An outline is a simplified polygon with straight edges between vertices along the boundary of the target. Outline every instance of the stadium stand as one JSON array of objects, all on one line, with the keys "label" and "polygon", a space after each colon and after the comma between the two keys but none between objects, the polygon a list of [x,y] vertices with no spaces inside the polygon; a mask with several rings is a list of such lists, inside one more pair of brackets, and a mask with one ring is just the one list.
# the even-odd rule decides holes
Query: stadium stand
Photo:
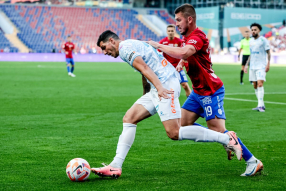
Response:
[{"label": "stadium stand", "polygon": [[92,8],[70,7],[48,6],[7,5],[1,4],[0,7],[2,11],[6,14],[19,30],[18,37],[34,52],[51,52],[54,48],[58,53],[61,49],[61,45],[65,42],[68,35],[72,35],[72,39],[77,48],[77,52],[82,48],[83,48],[89,51],[95,46],[98,52],[102,52],[96,45],[99,34],[109,29],[117,32],[122,39],[136,39],[147,40],[151,39],[157,41],[164,37],[159,37],[143,24],[135,17],[138,13],[137,11],[129,9],[118,9]]},{"label": "stadium stand", "polygon": [[0,52],[4,52],[4,50],[9,50],[9,52],[18,52],[18,49],[12,46],[8,40],[5,36],[3,32],[0,30],[0,43],[1,41],[0,46]]},{"label": "stadium stand", "polygon": [[175,24],[175,21],[170,15],[167,11],[163,10],[150,10],[146,13],[153,15],[157,15],[158,16],[162,19],[167,23],[171,24]]}]

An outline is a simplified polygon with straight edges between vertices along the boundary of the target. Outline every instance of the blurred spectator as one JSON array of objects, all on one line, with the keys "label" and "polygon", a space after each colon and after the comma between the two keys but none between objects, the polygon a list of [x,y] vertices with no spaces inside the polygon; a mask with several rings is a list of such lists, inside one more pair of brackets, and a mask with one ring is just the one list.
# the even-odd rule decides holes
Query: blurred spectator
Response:
[{"label": "blurred spectator", "polygon": [[86,51],[83,46],[80,50],[81,55],[82,54],[86,54]]},{"label": "blurred spectator", "polygon": [[92,53],[96,54],[97,52],[96,48],[94,47],[92,47]]},{"label": "blurred spectator", "polygon": [[276,34],[277,30],[275,26],[274,27],[273,26],[271,30],[272,32],[272,36],[276,36]]},{"label": "blurred spectator", "polygon": [[10,51],[9,47],[5,47],[4,50],[5,53],[9,53]]}]

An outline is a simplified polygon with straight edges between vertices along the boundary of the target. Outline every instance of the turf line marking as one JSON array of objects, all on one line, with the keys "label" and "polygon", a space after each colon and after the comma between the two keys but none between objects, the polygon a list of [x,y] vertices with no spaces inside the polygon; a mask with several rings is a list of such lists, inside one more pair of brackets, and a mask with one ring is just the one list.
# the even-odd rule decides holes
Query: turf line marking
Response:
[{"label": "turf line marking", "polygon": [[[224,95],[256,95],[253,93],[227,93]],[[286,94],[286,92],[270,92],[266,93],[266,92],[263,94]]]},{"label": "turf line marking", "polygon": [[[252,100],[244,99],[230,98],[225,98],[223,99],[237,101],[252,102],[257,102],[257,100]],[[277,102],[263,101],[265,102],[263,103],[275,104],[282,105],[286,105],[286,103],[278,102]]]}]

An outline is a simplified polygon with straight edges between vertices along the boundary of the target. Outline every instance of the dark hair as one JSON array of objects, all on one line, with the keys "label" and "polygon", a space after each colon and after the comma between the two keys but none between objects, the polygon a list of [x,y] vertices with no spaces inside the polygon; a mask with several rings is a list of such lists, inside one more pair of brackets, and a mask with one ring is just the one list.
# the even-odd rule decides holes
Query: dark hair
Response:
[{"label": "dark hair", "polygon": [[67,38],[70,38],[71,36],[69,34]]},{"label": "dark hair", "polygon": [[252,23],[254,24],[251,24],[250,28],[252,28],[254,26],[258,27],[260,31],[262,30],[262,26],[261,25],[257,23]]},{"label": "dark hair", "polygon": [[248,33],[250,31],[247,30],[244,32]]},{"label": "dark hair", "polygon": [[195,21],[196,19],[196,12],[194,8],[191,4],[184,4],[176,8],[175,13],[175,14],[179,14],[177,13],[182,12],[185,18],[191,16]]},{"label": "dark hair", "polygon": [[112,38],[116,40],[120,40],[119,39],[118,35],[113,32],[109,30],[107,30],[103,32],[99,37],[97,42],[97,46],[101,47],[100,46],[100,42],[102,41],[103,43],[107,42],[109,38]]}]

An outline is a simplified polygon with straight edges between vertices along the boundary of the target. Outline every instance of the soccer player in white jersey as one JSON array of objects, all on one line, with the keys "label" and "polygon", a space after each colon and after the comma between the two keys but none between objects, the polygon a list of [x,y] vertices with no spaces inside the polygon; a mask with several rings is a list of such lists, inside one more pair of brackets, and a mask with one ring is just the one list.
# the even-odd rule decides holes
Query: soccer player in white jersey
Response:
[{"label": "soccer player in white jersey", "polygon": [[264,99],[264,89],[263,85],[266,80],[266,73],[269,71],[270,67],[270,60],[271,56],[270,51],[270,46],[268,40],[264,37],[259,34],[262,29],[261,25],[256,23],[254,23],[249,27],[251,27],[252,35],[253,38],[251,38],[249,43],[250,49],[250,56],[246,65],[245,70],[244,68],[245,73],[247,73],[247,69],[250,62],[249,75],[249,81],[252,81],[255,91],[256,96],[258,100],[258,107],[252,109],[261,112],[265,112],[265,107],[263,97]]},{"label": "soccer player in white jersey", "polygon": [[112,162],[107,166],[100,168],[91,168],[92,172],[102,177],[106,176],[118,178],[122,172],[122,165],[129,150],[134,141],[136,131],[137,123],[157,113],[159,116],[169,138],[173,140],[181,140],[185,139],[204,142],[217,142],[226,145],[236,153],[238,159],[241,159],[242,155],[241,147],[234,132],[229,132],[225,134],[213,131],[202,127],[198,125],[193,125],[181,127],[181,112],[179,100],[180,91],[181,89],[178,74],[173,66],[155,49],[147,43],[136,40],[129,40],[121,41],[117,35],[108,29],[100,35],[97,44],[102,50],[105,55],[116,57],[120,56],[122,60],[126,62],[143,75],[151,85],[151,90],[136,101],[126,113],[123,119],[123,131],[119,138],[117,146],[116,154]]}]

